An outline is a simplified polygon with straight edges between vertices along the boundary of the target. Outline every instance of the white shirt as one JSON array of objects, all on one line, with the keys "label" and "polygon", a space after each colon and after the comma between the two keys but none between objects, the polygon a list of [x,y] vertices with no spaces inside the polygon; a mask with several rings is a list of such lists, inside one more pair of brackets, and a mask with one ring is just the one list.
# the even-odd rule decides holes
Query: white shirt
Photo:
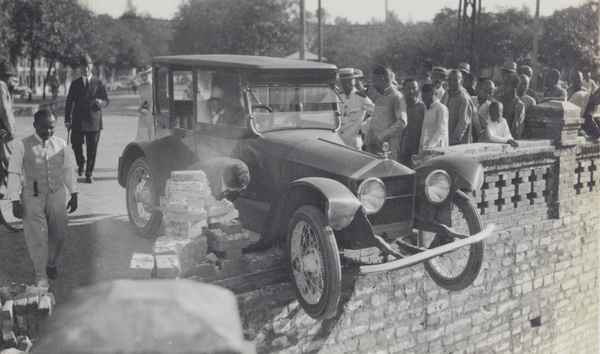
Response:
[{"label": "white shirt", "polygon": [[448,146],[448,127],[449,113],[447,107],[437,100],[431,104],[430,108],[426,109],[424,115],[421,139],[420,142],[420,149]]},{"label": "white shirt", "polygon": [[[8,198],[14,201],[20,199],[20,194],[25,178],[23,168],[23,163],[25,152],[24,144],[22,140],[17,140],[14,145],[14,149],[10,161],[8,170],[9,174],[7,189]],[[68,189],[70,194],[79,192],[76,182],[77,178],[75,175],[73,150],[68,147],[67,143],[63,139],[55,137],[49,138],[57,141],[60,148],[65,150],[65,159],[63,159],[63,169],[65,185]],[[43,145],[43,140],[35,132],[34,135],[38,142]],[[53,156],[57,152],[47,151],[47,155]],[[46,143],[46,148],[52,146]]]},{"label": "white shirt", "polygon": [[486,134],[482,134],[479,141],[481,142],[502,143],[506,143],[513,138],[510,132],[506,119],[505,120],[502,116],[498,122],[494,122],[488,119],[486,130]]},{"label": "white shirt", "polygon": [[348,96],[342,93],[342,97],[346,100],[340,104],[341,120],[341,125],[338,134],[344,143],[349,146],[360,149],[362,145],[362,140],[359,134],[360,128],[367,113],[372,115],[374,110],[374,103],[367,97],[361,96],[356,89],[353,89]]}]

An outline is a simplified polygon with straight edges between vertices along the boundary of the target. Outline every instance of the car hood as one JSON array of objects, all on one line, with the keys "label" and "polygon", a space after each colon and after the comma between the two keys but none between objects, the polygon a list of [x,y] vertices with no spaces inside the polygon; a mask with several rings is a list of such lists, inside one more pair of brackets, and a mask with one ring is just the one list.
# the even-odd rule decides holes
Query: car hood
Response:
[{"label": "car hood", "polygon": [[334,179],[350,187],[353,181],[362,180],[369,177],[385,178],[398,175],[415,174],[412,170],[392,160],[384,159],[372,154],[346,146],[335,132],[327,131],[311,130],[308,136],[306,132],[287,132],[278,134],[271,139],[279,148],[282,165],[282,174],[284,185],[300,178],[309,177],[325,177]]}]

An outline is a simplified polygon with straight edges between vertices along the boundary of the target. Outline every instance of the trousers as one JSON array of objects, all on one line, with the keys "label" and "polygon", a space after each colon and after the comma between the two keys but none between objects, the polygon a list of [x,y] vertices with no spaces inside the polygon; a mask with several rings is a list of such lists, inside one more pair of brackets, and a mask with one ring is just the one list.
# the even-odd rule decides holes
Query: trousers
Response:
[{"label": "trousers", "polygon": [[30,256],[33,262],[36,277],[36,281],[47,279],[45,268],[46,265],[53,267],[57,264],[59,257],[65,241],[68,221],[66,207],[66,194],[64,186],[54,192],[47,190],[47,188],[40,188],[37,196],[34,196],[33,190],[29,188],[24,189],[21,196],[21,200],[24,211],[23,221],[24,235]]},{"label": "trousers", "polygon": [[[85,176],[92,176],[94,167],[95,165],[97,149],[100,137],[100,131],[73,131],[71,135],[71,141],[75,156],[77,165],[82,167],[85,163]],[[83,154],[83,146],[85,140],[86,146],[86,158]]]}]

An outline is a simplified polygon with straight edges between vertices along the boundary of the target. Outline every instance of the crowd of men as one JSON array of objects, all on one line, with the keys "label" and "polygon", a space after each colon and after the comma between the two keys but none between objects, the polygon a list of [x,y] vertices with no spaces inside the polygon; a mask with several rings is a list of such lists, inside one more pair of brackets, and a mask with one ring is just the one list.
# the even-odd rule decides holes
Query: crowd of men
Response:
[{"label": "crowd of men", "polygon": [[543,92],[536,92],[529,87],[533,74],[532,68],[526,65],[520,66],[511,61],[506,61],[501,68],[501,84],[497,86],[491,78],[474,76],[468,63],[460,63],[455,70],[433,65],[431,60],[425,59],[420,65],[414,78],[407,78],[399,85],[393,71],[379,64],[372,72],[371,80],[366,81],[361,69],[345,68],[339,70],[341,104],[341,127],[338,133],[346,145],[380,155],[385,141],[389,157],[405,165],[410,165],[412,156],[425,149],[478,142],[510,144],[514,148],[518,147],[518,140],[530,137],[528,118],[537,104],[550,101],[568,101],[581,108],[581,117],[586,119],[579,134],[594,139],[600,138],[599,120],[593,116],[600,101],[600,90],[591,78],[585,78],[581,71],[572,71],[569,78],[570,85],[566,90],[560,85],[561,73],[556,69],[549,69],[543,73]]}]

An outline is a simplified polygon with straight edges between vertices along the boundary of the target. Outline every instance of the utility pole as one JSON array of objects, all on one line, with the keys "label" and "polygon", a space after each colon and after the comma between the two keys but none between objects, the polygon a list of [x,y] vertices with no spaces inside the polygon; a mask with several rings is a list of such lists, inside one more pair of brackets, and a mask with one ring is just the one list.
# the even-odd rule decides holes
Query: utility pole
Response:
[{"label": "utility pole", "polygon": [[305,8],[305,0],[300,0],[300,17],[301,43],[299,53],[299,59],[301,60],[305,60],[306,54],[306,29]]},{"label": "utility pole", "polygon": [[540,30],[539,25],[539,20],[540,0],[536,0],[536,8],[534,20],[534,28],[533,49],[532,66],[533,74],[531,86],[537,89],[538,64],[537,60],[538,56],[538,46]]},{"label": "utility pole", "polygon": [[323,30],[322,17],[322,13],[321,0],[318,0],[318,31],[319,49],[318,56],[319,62],[323,62]]}]

